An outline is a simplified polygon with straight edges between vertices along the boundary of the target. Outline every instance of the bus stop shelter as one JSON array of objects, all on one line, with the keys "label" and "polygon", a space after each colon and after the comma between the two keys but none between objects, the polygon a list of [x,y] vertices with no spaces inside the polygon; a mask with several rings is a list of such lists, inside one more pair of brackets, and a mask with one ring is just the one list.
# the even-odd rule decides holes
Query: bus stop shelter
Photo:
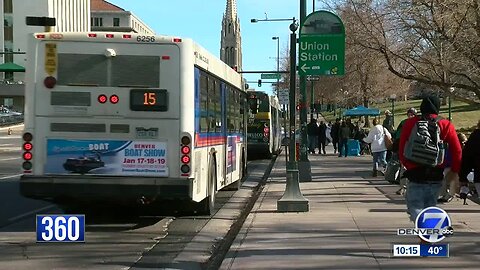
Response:
[{"label": "bus stop shelter", "polygon": [[378,109],[372,108],[368,108],[360,105],[356,107],[345,111],[343,114],[343,116],[379,116],[380,114],[380,110]]}]

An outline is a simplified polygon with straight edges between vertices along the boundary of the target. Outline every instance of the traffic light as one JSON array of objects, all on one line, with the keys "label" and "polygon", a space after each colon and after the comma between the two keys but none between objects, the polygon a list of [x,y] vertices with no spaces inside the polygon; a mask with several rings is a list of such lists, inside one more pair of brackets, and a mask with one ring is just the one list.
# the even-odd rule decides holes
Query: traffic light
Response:
[{"label": "traffic light", "polygon": [[258,81],[258,87],[261,87],[262,85],[262,81],[260,78]]}]

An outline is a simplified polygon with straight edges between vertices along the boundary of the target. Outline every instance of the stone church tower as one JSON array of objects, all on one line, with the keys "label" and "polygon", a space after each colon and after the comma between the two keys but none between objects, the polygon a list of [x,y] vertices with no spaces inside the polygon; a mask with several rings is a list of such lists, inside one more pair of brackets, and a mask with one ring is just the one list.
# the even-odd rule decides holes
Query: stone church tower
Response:
[{"label": "stone church tower", "polygon": [[242,55],[241,44],[240,23],[239,19],[237,15],[237,5],[236,0],[227,0],[226,11],[223,16],[222,22],[221,41],[220,55],[220,59],[230,66],[238,71],[242,71]]}]

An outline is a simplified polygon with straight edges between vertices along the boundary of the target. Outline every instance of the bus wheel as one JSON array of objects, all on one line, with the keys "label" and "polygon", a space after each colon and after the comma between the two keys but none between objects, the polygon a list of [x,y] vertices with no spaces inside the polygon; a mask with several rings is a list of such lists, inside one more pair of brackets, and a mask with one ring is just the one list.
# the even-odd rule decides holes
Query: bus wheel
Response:
[{"label": "bus wheel", "polygon": [[216,187],[216,179],[215,162],[212,162],[209,169],[208,174],[207,193],[208,191],[207,197],[202,200],[202,201],[198,203],[198,213],[204,215],[212,215],[214,210],[215,203]]}]

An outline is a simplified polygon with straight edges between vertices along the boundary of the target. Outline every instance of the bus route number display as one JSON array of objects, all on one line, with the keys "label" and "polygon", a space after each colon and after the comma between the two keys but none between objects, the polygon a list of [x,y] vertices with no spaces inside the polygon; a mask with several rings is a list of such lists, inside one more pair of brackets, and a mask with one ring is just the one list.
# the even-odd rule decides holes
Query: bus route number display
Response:
[{"label": "bus route number display", "polygon": [[163,89],[132,89],[130,92],[130,109],[133,111],[168,111],[168,94],[167,90]]}]

